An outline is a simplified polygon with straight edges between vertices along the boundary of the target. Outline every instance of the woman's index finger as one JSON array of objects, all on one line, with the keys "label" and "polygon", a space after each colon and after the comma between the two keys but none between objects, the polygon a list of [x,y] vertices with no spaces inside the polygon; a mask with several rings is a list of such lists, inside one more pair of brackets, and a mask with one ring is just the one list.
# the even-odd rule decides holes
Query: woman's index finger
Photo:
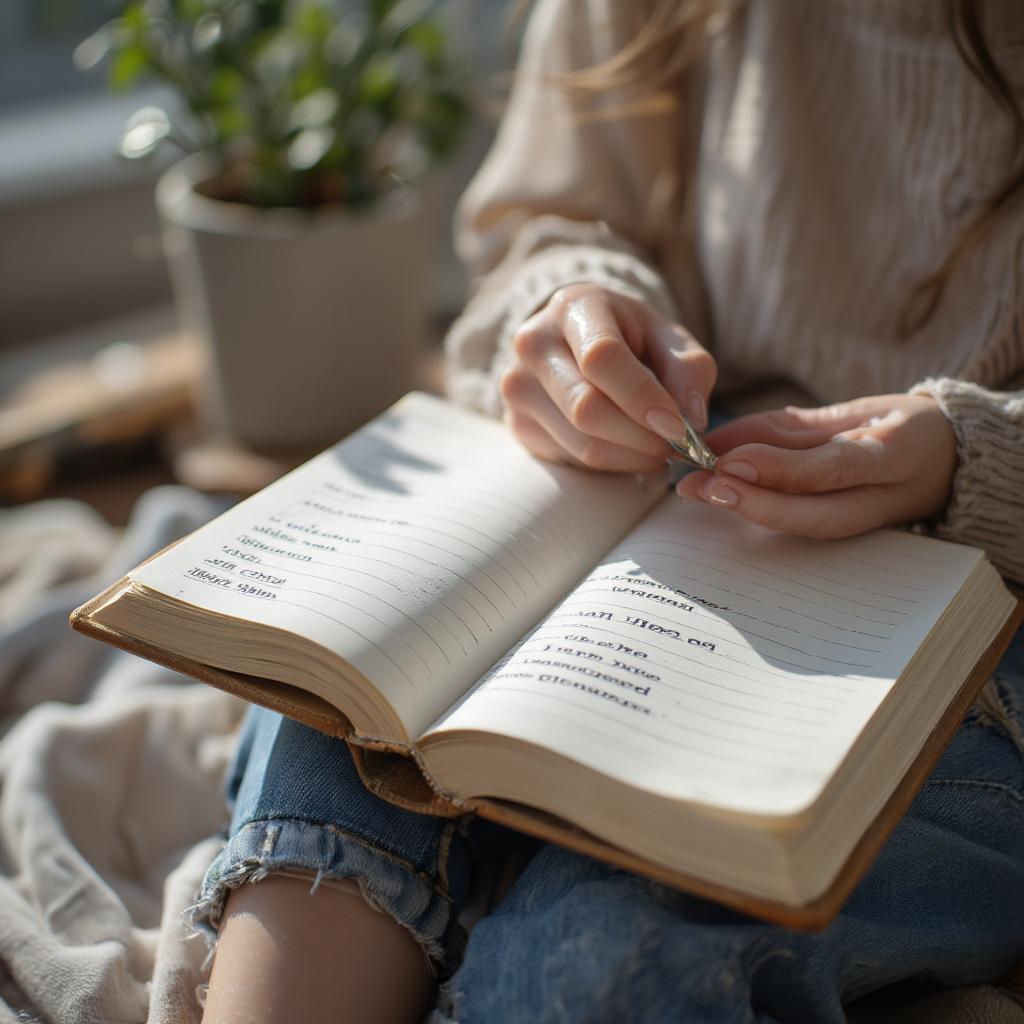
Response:
[{"label": "woman's index finger", "polygon": [[[562,322],[565,339],[583,376],[603,393],[630,418],[647,429],[652,429],[661,436],[679,440],[685,429],[674,400],[649,367],[641,361],[628,344],[624,330],[607,304],[591,301],[570,301],[567,306]],[[664,412],[668,418],[657,419],[657,427],[648,418],[653,410]]]}]

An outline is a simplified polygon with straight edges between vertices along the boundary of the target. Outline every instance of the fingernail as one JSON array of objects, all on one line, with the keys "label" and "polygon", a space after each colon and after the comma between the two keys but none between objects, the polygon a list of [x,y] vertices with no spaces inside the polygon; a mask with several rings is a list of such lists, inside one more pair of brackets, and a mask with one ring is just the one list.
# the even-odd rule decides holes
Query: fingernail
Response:
[{"label": "fingernail", "polygon": [[648,412],[646,420],[651,429],[667,440],[672,441],[678,441],[685,436],[685,426],[681,418],[677,413],[661,408],[656,408]]},{"label": "fingernail", "polygon": [[739,494],[731,487],[726,484],[719,481],[715,481],[706,493],[706,499],[715,504],[725,507],[735,507],[739,501]]},{"label": "fingernail", "polygon": [[693,426],[699,430],[703,430],[707,425],[708,419],[706,402],[703,396],[695,391],[689,391],[684,398],[683,407]]},{"label": "fingernail", "polygon": [[676,492],[680,500],[685,503],[698,503],[701,499],[697,496],[692,494],[687,491],[681,490],[677,488]]},{"label": "fingernail", "polygon": [[756,483],[758,479],[758,472],[755,466],[746,461],[738,460],[734,460],[726,462],[719,462],[718,469],[722,472],[739,478],[752,483]]}]

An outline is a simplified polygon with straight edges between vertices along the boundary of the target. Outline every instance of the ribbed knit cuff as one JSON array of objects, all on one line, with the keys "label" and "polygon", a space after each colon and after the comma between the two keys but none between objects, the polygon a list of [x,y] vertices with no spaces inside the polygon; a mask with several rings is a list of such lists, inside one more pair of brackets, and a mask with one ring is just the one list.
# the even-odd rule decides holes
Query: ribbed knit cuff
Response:
[{"label": "ribbed knit cuff", "polygon": [[953,493],[944,518],[934,529],[938,536],[983,548],[1002,575],[1024,583],[1024,392],[1001,393],[987,390],[975,384],[947,378],[926,380],[914,386],[910,392],[934,397],[951,423],[956,437],[959,463],[954,480]]},{"label": "ribbed knit cuff", "polygon": [[632,296],[671,319],[676,319],[675,307],[661,278],[642,258],[630,252],[588,244],[558,244],[524,258],[511,275],[500,280],[503,287],[485,286],[451,328],[446,341],[448,394],[457,401],[498,418],[504,409],[498,383],[509,358],[512,339],[522,324],[560,288],[575,283],[593,283]]}]

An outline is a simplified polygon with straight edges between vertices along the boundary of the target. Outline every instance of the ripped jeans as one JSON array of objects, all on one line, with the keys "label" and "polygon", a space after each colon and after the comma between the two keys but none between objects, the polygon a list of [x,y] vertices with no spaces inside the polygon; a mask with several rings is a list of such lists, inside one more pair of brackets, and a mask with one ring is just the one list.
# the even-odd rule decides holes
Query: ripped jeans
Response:
[{"label": "ripped jeans", "polygon": [[345,745],[265,710],[254,710],[246,722],[228,789],[235,809],[227,844],[208,872],[195,913],[195,923],[216,928],[229,890],[272,871],[302,872],[314,879],[356,878],[366,897],[418,937],[443,979],[431,1022],[625,1022],[711,1024],[843,1024],[845,1003],[893,983],[929,988],[995,979],[1024,957],[1024,636],[1021,631],[914,803],[836,920],[821,933],[801,933],[769,925],[558,847],[542,844],[499,904],[476,924],[464,949],[458,917],[480,862],[497,857],[512,835],[492,826],[442,821],[393,808],[362,788]]}]

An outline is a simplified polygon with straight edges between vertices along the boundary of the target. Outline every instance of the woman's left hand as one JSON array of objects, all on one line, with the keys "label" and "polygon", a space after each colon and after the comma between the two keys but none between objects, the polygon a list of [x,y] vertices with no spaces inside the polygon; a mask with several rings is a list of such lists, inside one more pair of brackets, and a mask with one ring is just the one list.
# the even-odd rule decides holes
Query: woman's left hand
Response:
[{"label": "woman's left hand", "polygon": [[957,465],[956,442],[952,427],[935,400],[923,395],[893,394],[869,397],[815,409],[788,408],[742,417],[708,433],[706,440],[720,458],[715,472],[691,472],[676,486],[680,496],[730,510],[748,520],[781,532],[821,538],[845,537],[883,526],[939,518],[948,502]]}]

